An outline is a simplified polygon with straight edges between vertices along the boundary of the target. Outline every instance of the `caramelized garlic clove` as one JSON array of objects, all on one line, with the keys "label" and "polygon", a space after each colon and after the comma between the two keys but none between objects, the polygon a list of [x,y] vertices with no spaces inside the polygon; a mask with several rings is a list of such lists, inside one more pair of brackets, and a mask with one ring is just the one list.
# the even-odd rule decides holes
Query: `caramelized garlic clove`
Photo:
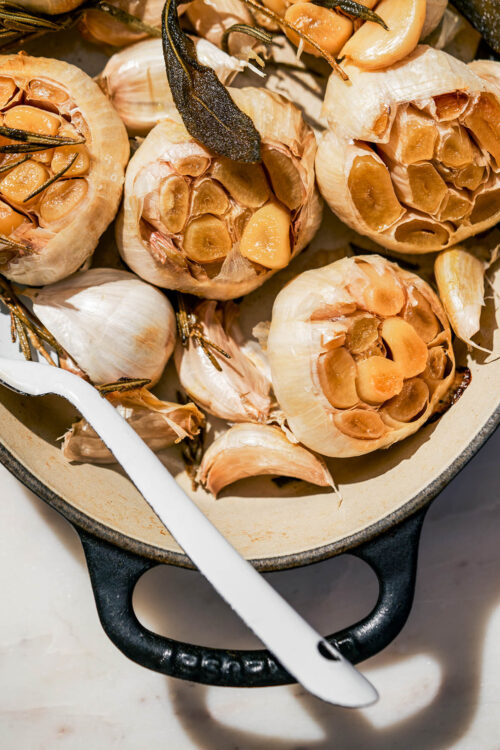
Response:
[{"label": "caramelized garlic clove", "polygon": [[491,93],[487,92],[482,92],[470,111],[467,115],[464,120],[465,125],[471,130],[474,136],[482,147],[494,158],[498,166],[500,166],[500,104],[496,97]]},{"label": "caramelized garlic clove", "polygon": [[469,101],[469,97],[465,92],[459,91],[453,91],[433,97],[435,108],[436,117],[438,121],[443,122],[457,119],[465,110]]},{"label": "caramelized garlic clove", "polygon": [[220,182],[238,203],[249,208],[258,208],[264,204],[270,196],[270,189],[263,169],[260,164],[251,164],[235,162],[220,156],[215,162],[211,171],[212,177]]},{"label": "caramelized garlic clove", "polygon": [[[352,22],[347,17],[327,8],[308,2],[299,2],[290,5],[285,12],[285,20],[306,34],[324,50],[333,56],[337,55],[351,35],[353,30]],[[285,34],[292,43],[298,47],[301,42],[300,37],[290,29],[284,28]],[[319,55],[318,51],[306,42],[302,44],[304,52],[315,56]]]},{"label": "caramelized garlic clove", "polygon": [[197,184],[193,189],[193,195],[191,211],[192,215],[198,215],[206,213],[217,215],[222,215],[229,209],[229,200],[224,190],[218,183],[208,177]]},{"label": "caramelized garlic clove", "polygon": [[429,349],[428,354],[428,358],[426,368],[421,376],[431,390],[440,381],[445,377],[446,371],[449,361],[446,352],[442,346],[436,346]]},{"label": "caramelized garlic clove", "polygon": [[76,209],[85,198],[88,191],[88,185],[85,179],[70,179],[56,182],[49,186],[42,196],[39,207],[39,211],[40,219],[46,226],[58,222]]},{"label": "caramelized garlic clove", "polygon": [[59,117],[51,113],[33,106],[25,105],[19,105],[7,110],[4,116],[4,125],[8,127],[24,130],[43,135],[53,136],[57,134],[60,126],[60,121]]},{"label": "caramelized garlic clove", "polygon": [[415,253],[423,253],[441,249],[448,244],[450,237],[450,233],[446,226],[430,218],[422,218],[416,215],[414,216],[410,215],[404,219],[395,227],[394,236],[397,242],[406,245],[408,250]]},{"label": "caramelized garlic clove", "polygon": [[474,157],[473,146],[466,129],[457,124],[443,126],[445,125],[439,125],[439,137],[436,149],[436,157],[444,166],[452,168],[460,168],[468,165],[472,162]]},{"label": "caramelized garlic clove", "polygon": [[9,171],[0,181],[0,194],[13,203],[23,204],[30,195],[41,187],[49,179],[49,173],[43,165],[31,159],[20,164]]},{"label": "caramelized garlic clove", "polygon": [[437,215],[437,218],[441,221],[458,221],[464,218],[471,212],[473,205],[466,192],[456,190],[449,188],[447,192]]},{"label": "caramelized garlic clove", "polygon": [[243,232],[240,243],[240,254],[244,257],[267,268],[275,270],[287,267],[291,256],[290,233],[290,213],[285,207],[276,202],[270,202],[253,214],[247,223]]},{"label": "caramelized garlic clove", "polygon": [[448,189],[445,182],[431,163],[427,162],[412,164],[406,167],[397,165],[391,171],[392,178],[399,200],[420,211],[433,214],[438,211],[446,195]]},{"label": "caramelized garlic clove", "polygon": [[188,216],[190,196],[189,186],[184,178],[173,174],[162,181],[159,193],[159,211],[161,220],[163,224],[170,233],[175,234],[181,232],[186,222]]},{"label": "caramelized garlic clove", "polygon": [[23,215],[15,211],[6,203],[0,200],[0,235],[7,237],[19,227],[22,223],[26,221],[26,217]]},{"label": "caramelized garlic clove", "polygon": [[199,263],[212,263],[218,261],[223,260],[230,251],[232,246],[232,241],[224,221],[217,217],[209,214],[205,214],[189,222],[184,233],[183,245],[184,251],[188,258]]},{"label": "caramelized garlic clove", "polygon": [[282,151],[274,148],[267,148],[263,150],[262,158],[270,179],[273,190],[277,198],[286,206],[291,210],[297,209],[304,201],[304,185],[298,170],[290,156]]},{"label": "caramelized garlic clove", "polygon": [[215,497],[225,487],[243,478],[265,475],[289,476],[325,487],[334,485],[332,478],[323,460],[299,444],[290,442],[279,427],[259,424],[239,424],[233,426],[214,441],[204,454],[197,478]]},{"label": "caramelized garlic clove", "polygon": [[358,440],[377,440],[384,436],[387,429],[377,412],[364,409],[354,409],[336,414],[334,418],[334,422],[339,431],[351,438]]},{"label": "caramelized garlic clove", "polygon": [[424,25],[426,14],[426,0],[381,0],[376,7],[376,12],[386,23],[388,30],[376,23],[367,21],[354,33],[341,50],[341,56],[346,57],[358,66],[366,70],[375,70],[387,67],[406,57],[417,45]]},{"label": "caramelized garlic clove", "polygon": [[402,286],[394,274],[388,268],[378,267],[369,262],[360,260],[355,260],[357,268],[362,271],[364,277],[362,281],[357,280],[355,284],[350,284],[350,290],[359,305],[374,314],[384,316],[392,316],[400,312],[405,302],[405,296]]},{"label": "caramelized garlic clove", "polygon": [[491,189],[487,189],[483,192],[478,194],[475,199],[473,208],[469,218],[472,225],[481,224],[486,221],[490,221],[496,215],[500,214],[500,187],[494,187]]},{"label": "caramelized garlic clove", "polygon": [[195,154],[184,157],[183,158],[173,162],[173,167],[180,175],[198,177],[202,175],[208,168],[210,164],[210,160],[206,157]]},{"label": "caramelized garlic clove", "polygon": [[389,172],[383,163],[371,155],[354,157],[348,180],[348,187],[352,201],[361,218],[371,230],[380,231],[389,227],[402,215],[403,209],[396,196]]},{"label": "caramelized garlic clove", "polygon": [[421,112],[411,105],[401,108],[397,113],[391,130],[389,142],[377,144],[380,150],[395,162],[406,166],[423,161],[430,161],[433,157],[438,135],[436,123],[431,117]]},{"label": "caramelized garlic clove", "polygon": [[403,319],[412,326],[420,338],[427,344],[435,338],[441,329],[440,324],[429,303],[421,293],[415,289],[412,289],[402,315]]},{"label": "caramelized garlic clove", "polygon": [[455,247],[441,253],[437,256],[434,267],[435,276],[441,300],[443,304],[453,329],[459,338],[471,345],[471,338],[480,330],[480,322],[481,310],[484,303],[484,265],[479,259],[460,247]]},{"label": "caramelized garlic clove", "polygon": [[389,359],[378,356],[374,356],[357,362],[357,368],[358,372],[356,382],[356,387],[360,397],[364,401],[369,404],[379,404],[391,398],[399,393],[403,386],[403,376],[399,364]]},{"label": "caramelized garlic clove", "polygon": [[358,403],[359,399],[356,389],[355,382],[357,371],[356,364],[352,356],[343,346],[323,353],[319,356],[317,366],[318,377],[323,393],[333,407],[343,409],[349,408]]},{"label": "caramelized garlic clove", "polygon": [[394,364],[398,367],[404,378],[409,378],[414,377],[424,371],[426,366],[428,353],[426,344],[420,337],[413,326],[400,317],[392,317],[384,320],[381,326],[381,336],[391,353]]},{"label": "caramelized garlic clove", "polygon": [[51,161],[51,168],[53,173],[57,173],[61,171],[70,164],[76,155],[76,159],[64,173],[65,178],[80,176],[87,174],[90,167],[90,156],[86,146],[82,145],[58,147],[57,149],[53,149],[53,155]]},{"label": "caramelized garlic clove", "polygon": [[425,382],[419,378],[412,378],[404,382],[403,387],[400,393],[385,404],[383,408],[384,413],[386,413],[393,419],[397,421],[406,423],[411,421],[420,417],[427,407],[429,400],[429,389]]},{"label": "caramelized garlic clove", "polygon": [[373,345],[378,341],[380,320],[378,318],[364,316],[355,320],[349,328],[346,337],[346,348],[353,354],[361,354]]},{"label": "caramelized garlic clove", "polygon": [[11,101],[18,91],[18,88],[13,78],[9,77],[0,77],[0,109],[6,107]]},{"label": "caramelized garlic clove", "polygon": [[469,164],[457,170],[453,176],[453,184],[458,188],[465,188],[469,190],[474,191],[485,181],[486,169],[484,166],[477,164]]}]

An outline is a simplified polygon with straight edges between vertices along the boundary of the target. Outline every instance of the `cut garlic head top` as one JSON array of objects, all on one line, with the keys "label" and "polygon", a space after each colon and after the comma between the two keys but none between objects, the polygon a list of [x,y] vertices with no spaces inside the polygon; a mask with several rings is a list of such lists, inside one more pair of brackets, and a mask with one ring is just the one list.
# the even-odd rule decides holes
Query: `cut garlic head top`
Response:
[{"label": "cut garlic head top", "polygon": [[449,326],[439,299],[425,282],[379,256],[360,256],[356,258],[345,258],[325,267],[302,273],[281,291],[275,301],[267,348],[274,390],[279,404],[295,437],[307,447],[324,455],[342,457],[361,455],[390,445],[416,432],[427,420],[450,385],[454,374],[454,357]]},{"label": "cut garlic head top", "polygon": [[314,135],[295,106],[277,95],[262,89],[245,88],[230,91],[237,105],[251,117],[262,138],[262,164],[246,164],[215,156],[192,138],[178,120],[166,119],[153,129],[131,160],[126,176],[124,208],[117,230],[117,241],[123,259],[138,275],[156,285],[219,300],[234,298],[248,293],[259,286],[277,270],[286,266],[311,240],[321,221],[321,203],[315,187],[313,162],[316,146]]},{"label": "cut garlic head top", "polygon": [[0,120],[8,136],[0,136],[0,145],[7,153],[0,153],[0,234],[3,238],[0,254],[0,272],[10,280],[31,285],[40,285],[57,281],[75,272],[93,252],[101,235],[115,215],[121,195],[125,166],[129,153],[129,144],[123,124],[97,85],[81,70],[63,61],[17,55],[0,57]]},{"label": "cut garlic head top", "polygon": [[128,272],[112,269],[96,268],[75,275],[56,284],[29,292],[35,314],[60,344],[95,384],[114,383],[121,378],[148,379],[154,384],[159,380],[175,345],[176,327],[174,310],[163,293]]},{"label": "cut garlic head top", "polygon": [[361,71],[353,65],[345,65],[351,84],[346,86],[333,75],[329,81],[324,106],[330,130],[325,133],[319,145],[316,161],[318,183],[323,196],[335,213],[351,227],[387,248],[406,253],[424,253],[449,247],[494,225],[500,218],[500,91],[488,77],[479,75],[485,68],[469,66],[441,51],[422,46],[417,48],[405,61],[382,71]]}]

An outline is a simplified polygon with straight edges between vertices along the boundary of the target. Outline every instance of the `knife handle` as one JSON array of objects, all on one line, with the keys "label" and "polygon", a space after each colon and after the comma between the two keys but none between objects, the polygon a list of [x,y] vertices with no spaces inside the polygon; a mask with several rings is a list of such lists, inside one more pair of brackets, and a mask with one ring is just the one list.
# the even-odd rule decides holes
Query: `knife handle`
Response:
[{"label": "knife handle", "polygon": [[[135,586],[143,574],[160,563],[124,550],[77,527],[85,552],[98,613],[103,628],[110,639],[127,657],[144,667],[171,676],[210,685],[233,687],[259,687],[285,685],[296,682],[267,650],[230,650],[211,648],[179,642],[153,633],[138,621],[132,606],[132,597]],[[410,613],[414,594],[420,533],[427,508],[422,508],[392,529],[349,552],[369,564],[377,576],[380,589],[377,603],[372,611],[355,625],[327,637],[351,663],[359,663],[382,651],[401,631]]]}]

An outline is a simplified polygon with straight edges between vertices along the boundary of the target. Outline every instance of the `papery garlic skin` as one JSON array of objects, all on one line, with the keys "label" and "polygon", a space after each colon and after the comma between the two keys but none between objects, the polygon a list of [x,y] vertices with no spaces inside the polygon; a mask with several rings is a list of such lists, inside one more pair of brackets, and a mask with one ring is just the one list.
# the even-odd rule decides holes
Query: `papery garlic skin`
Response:
[{"label": "papery garlic skin", "polygon": [[[295,106],[281,97],[263,89],[246,88],[230,90],[238,106],[250,116],[262,138],[263,165],[244,165],[215,156],[192,138],[179,120],[167,119],[158,124],[147,137],[130,162],[126,176],[124,207],[117,226],[117,243],[123,259],[138,275],[156,285],[218,300],[235,298],[253,291],[280,268],[284,267],[310,242],[320,224],[322,205],[314,183],[315,136]],[[199,195],[208,188],[211,197],[208,202]]]},{"label": "papery garlic skin", "polygon": [[26,10],[30,10],[51,15],[58,14],[70,11],[82,4],[83,0],[22,0],[22,7]]},{"label": "papery garlic skin", "polygon": [[[185,439],[191,439],[199,434],[200,429],[204,422],[204,417],[194,404],[188,403],[183,405],[162,401],[144,388],[139,390],[122,393],[111,393],[106,398],[152,450],[158,453]],[[69,461],[99,464],[116,464],[116,459],[96,432],[84,418],[72,425],[63,437],[62,450],[64,457]]]},{"label": "papery garlic skin", "polygon": [[[379,256],[371,255],[342,259],[325,267],[300,274],[281,291],[275,300],[267,350],[276,397],[294,435],[303,445],[323,455],[345,457],[361,455],[388,446],[416,432],[428,419],[439,400],[451,385],[454,371],[454,357],[449,326],[439,299],[423,280]],[[390,349],[392,359],[386,358]]]},{"label": "papery garlic skin", "polygon": [[[80,22],[80,29],[83,35],[91,41],[103,44],[108,46],[123,47],[138,41],[148,36],[148,34],[135,30],[109,14],[95,9],[90,8],[84,13]],[[136,17],[146,24],[157,29],[161,29],[161,19],[165,0],[110,0],[110,4]]]},{"label": "papery garlic skin", "polygon": [[113,383],[122,378],[149,379],[154,384],[159,380],[175,345],[176,325],[173,308],[163,293],[128,272],[103,268],[95,268],[75,275],[56,284],[28,293],[33,300],[34,313],[79,366],[95,384]]},{"label": "papery garlic skin", "polygon": [[470,340],[480,329],[480,322],[481,312],[484,305],[484,284],[485,264],[471,253],[460,247],[454,247],[439,254],[436,258],[434,269],[439,294],[453,329],[458,337],[470,346],[477,346]]},{"label": "papery garlic skin", "polygon": [[[176,117],[176,109],[167,79],[161,39],[148,39],[129,46],[112,56],[97,80],[102,89],[108,97],[131,135],[145,135],[164,117]],[[193,38],[199,62],[213,69],[222,83],[229,84],[246,66],[244,62],[225,53],[207,40]]]},{"label": "papery garlic skin", "polygon": [[240,479],[262,475],[274,475],[294,477],[324,487],[334,487],[333,479],[322,459],[312,453],[302,446],[290,442],[279,427],[259,424],[239,424],[233,426],[214,441],[204,454],[197,477],[198,481],[215,496],[225,487]]},{"label": "papery garlic skin", "polygon": [[231,422],[266,422],[270,414],[272,403],[270,392],[271,385],[266,370],[245,350],[245,343],[237,321],[238,309],[236,305],[230,302],[220,307],[215,301],[204,301],[194,309],[194,313],[202,328],[203,334],[207,340],[217,345],[229,355],[229,359],[213,349],[209,350],[219,364],[220,370],[215,367],[201,347],[191,339],[185,348],[179,341],[175,353],[175,362],[180,383],[190,398],[202,407],[208,413]]},{"label": "papery garlic skin", "polygon": [[[185,5],[186,15],[198,36],[206,39],[218,47],[221,47],[223,35],[227,29],[236,24],[255,25],[251,12],[245,4],[239,0],[193,0]],[[251,59],[255,54],[265,50],[265,45],[248,35],[236,32],[231,34],[228,41],[228,50],[230,54],[245,60]]]},{"label": "papery garlic skin", "polygon": [[[33,153],[29,162],[16,168],[21,171],[32,165],[32,176],[40,173],[34,188],[55,173],[77,152],[78,160],[66,174],[27,203],[22,198],[31,190],[23,184],[23,176],[16,184],[15,171],[0,174],[0,202],[3,212],[9,203],[23,221],[11,231],[1,227],[0,232],[16,243],[26,247],[26,253],[10,255],[0,251],[0,273],[13,281],[29,285],[40,285],[55,282],[74,273],[93,252],[101,235],[115,216],[121,194],[125,167],[129,154],[129,143],[123,124],[95,82],[80,69],[63,61],[19,55],[0,57],[0,81],[4,91],[10,93],[14,89],[11,97],[3,101],[4,125],[22,128],[24,119],[42,121],[42,126],[74,139],[85,138],[85,144],[51,149]],[[2,155],[0,166],[19,159],[23,154]]]},{"label": "papery garlic skin", "polygon": [[[385,247],[400,252],[419,254],[449,247],[494,225],[500,218],[500,97],[498,89],[490,79],[476,74],[481,71],[431,47],[420,46],[403,62],[382,71],[361,71],[353,65],[344,65],[351,84],[347,86],[334,75],[329,78],[323,113],[328,117],[329,129],[320,140],[316,160],[317,178],[321,193],[332,209],[348,225]],[[399,191],[400,212],[394,205],[390,182],[392,176],[395,186],[409,165],[424,163],[435,169],[446,183],[447,193],[431,212],[417,207]],[[379,190],[367,187],[366,180],[355,182],[352,169],[357,156],[370,157],[384,166],[374,184],[386,179],[387,187]],[[464,198],[462,214],[445,209],[451,196]],[[372,216],[373,212],[384,215],[386,202],[389,207],[384,221]],[[417,199],[430,188],[416,189]],[[464,168],[477,173],[464,175]]]}]

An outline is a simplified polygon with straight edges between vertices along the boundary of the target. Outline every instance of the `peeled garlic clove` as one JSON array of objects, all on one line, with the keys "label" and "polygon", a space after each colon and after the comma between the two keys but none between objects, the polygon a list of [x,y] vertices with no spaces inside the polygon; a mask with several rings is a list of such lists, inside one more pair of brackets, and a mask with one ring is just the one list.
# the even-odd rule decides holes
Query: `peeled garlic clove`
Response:
[{"label": "peeled garlic clove", "polygon": [[178,343],[175,354],[175,362],[180,382],[189,397],[209,413],[231,422],[263,422],[267,420],[271,409],[270,382],[267,372],[249,353],[237,321],[238,309],[234,303],[228,303],[219,307],[215,301],[204,301],[195,308],[194,313],[206,340],[211,342],[228,354],[230,358],[226,358],[215,349],[209,349],[221,369],[216,369],[204,350],[190,340],[187,348]]},{"label": "peeled garlic clove", "polygon": [[[351,35],[353,30],[352,21],[345,16],[327,8],[308,2],[295,2],[287,8],[284,16],[285,20],[307,35],[323,49],[331,55],[336,56]],[[299,36],[290,29],[284,28],[285,34],[294,45],[299,46],[301,40]],[[302,44],[305,52],[316,56],[320,55],[318,50],[306,42]]]},{"label": "peeled garlic clove", "polygon": [[116,382],[121,378],[146,378],[154,383],[158,381],[174,348],[176,329],[175,316],[169,301],[160,291],[138,279],[131,273],[109,269],[95,268],[39,290],[30,290],[25,293],[33,299],[33,311],[58,342],[95,384]]},{"label": "peeled garlic clove", "polygon": [[439,254],[436,259],[434,269],[440,297],[454,331],[459,338],[470,345],[474,345],[471,339],[480,329],[480,322],[481,310],[484,304],[484,264],[477,258],[462,248],[456,247]]},{"label": "peeled garlic clove", "polygon": [[381,25],[367,21],[356,31],[342,49],[340,55],[347,58],[355,64],[364,69],[373,70],[387,67],[406,57],[417,46],[424,25],[426,14],[426,0],[381,0],[376,7],[376,12],[385,22],[389,29],[384,29]]},{"label": "peeled garlic clove", "polygon": [[[129,154],[129,145],[125,129],[111,106],[98,87],[87,74],[72,65],[59,60],[14,55],[2,57],[0,63],[0,81],[12,81],[25,103],[10,106],[2,112],[5,125],[50,137],[60,136],[86,142],[59,147],[55,146],[32,154],[29,160],[0,175],[0,196],[24,212],[28,209],[30,218],[7,235],[16,243],[29,249],[29,253],[18,253],[0,267],[0,272],[12,281],[30,285],[41,285],[57,281],[75,272],[93,252],[101,235],[115,215],[121,195],[125,167]],[[51,179],[67,165],[76,153],[77,158],[70,168],[55,182]],[[0,166],[4,166],[7,160],[4,156]]]},{"label": "peeled garlic clove", "polygon": [[[123,259],[138,275],[154,284],[208,298],[224,300],[244,295],[257,288],[278,269],[282,268],[310,242],[321,221],[321,202],[315,187],[314,156],[316,147],[314,133],[305,123],[299,110],[288,101],[264,89],[235,89],[230,92],[238,107],[252,119],[261,136],[265,165],[238,163],[211,153],[191,137],[179,120],[164,120],[154,128],[136,152],[127,171],[123,213],[117,224],[117,243]],[[162,223],[160,213],[160,190],[165,181],[175,178],[175,185],[185,182],[184,193],[188,190],[191,196],[183,227]]]},{"label": "peeled garlic clove", "polygon": [[[190,439],[199,434],[200,428],[204,422],[204,416],[193,403],[183,405],[161,401],[147,390],[144,388],[123,393],[111,393],[106,397],[153,452],[160,452],[185,439]],[[95,431],[85,419],[81,419],[72,425],[63,437],[62,450],[64,457],[70,461],[100,464],[109,464],[116,463],[116,459]]]},{"label": "peeled garlic clove", "polygon": [[[284,287],[275,300],[267,347],[273,387],[280,408],[293,434],[304,446],[321,454],[336,457],[358,456],[388,446],[416,432],[427,420],[453,382],[454,366],[451,333],[444,310],[437,296],[423,280],[379,256],[345,257],[329,265],[302,273]],[[399,298],[391,311],[389,306],[367,311],[366,299],[377,299],[379,291],[372,292],[379,284],[386,293],[381,297],[387,305],[391,300],[390,285],[395,281],[393,296]],[[443,351],[444,365],[440,367],[435,352]]]},{"label": "peeled garlic clove", "polygon": [[[125,124],[129,133],[135,135],[145,135],[164,117],[175,117],[176,109],[167,79],[161,39],[148,39],[129,46],[112,56],[97,79],[100,86]],[[246,63],[227,54],[205,39],[193,38],[198,60],[201,64],[212,68],[221,82],[229,85],[236,75],[245,69]]]},{"label": "peeled garlic clove", "polygon": [[321,486],[335,487],[330,473],[322,460],[300,445],[289,441],[280,428],[274,426],[250,424],[239,424],[232,427],[215,440],[205,453],[198,474],[198,479],[215,497],[225,487],[243,478],[264,475],[290,476]]},{"label": "peeled garlic clove", "polygon": [[[147,36],[146,32],[138,31],[109,14],[96,9],[90,8],[85,10],[80,20],[79,27],[84,37],[94,42],[119,47],[129,45]],[[164,4],[163,0],[111,0],[110,4],[134,16],[147,25],[160,29],[162,13]]]}]

